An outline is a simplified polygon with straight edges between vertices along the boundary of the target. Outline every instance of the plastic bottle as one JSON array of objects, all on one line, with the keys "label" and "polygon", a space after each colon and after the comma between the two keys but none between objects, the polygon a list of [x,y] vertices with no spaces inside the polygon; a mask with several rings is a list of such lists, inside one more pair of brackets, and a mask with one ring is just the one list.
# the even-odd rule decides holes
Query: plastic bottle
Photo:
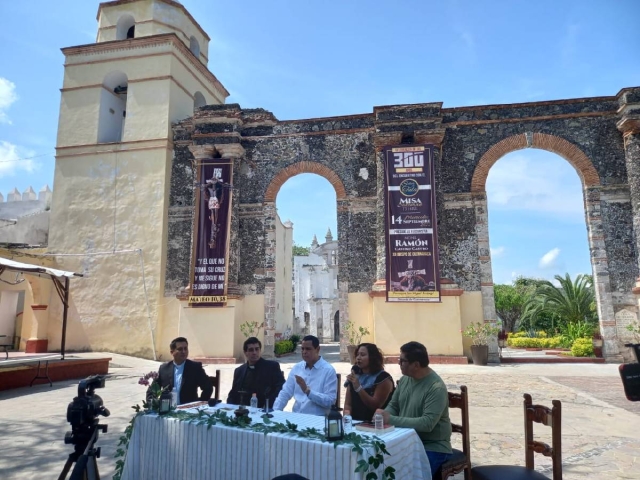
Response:
[{"label": "plastic bottle", "polygon": [[343,429],[345,434],[351,433],[352,431],[352,417],[349,410],[345,410],[344,412],[343,419]]},{"label": "plastic bottle", "polygon": [[250,400],[250,409],[251,413],[256,413],[258,408],[258,403],[257,394],[255,393],[254,392]]},{"label": "plastic bottle", "polygon": [[374,416],[374,424],[376,432],[377,433],[381,433],[384,427],[383,426],[383,418],[382,414],[378,413],[377,412]]}]

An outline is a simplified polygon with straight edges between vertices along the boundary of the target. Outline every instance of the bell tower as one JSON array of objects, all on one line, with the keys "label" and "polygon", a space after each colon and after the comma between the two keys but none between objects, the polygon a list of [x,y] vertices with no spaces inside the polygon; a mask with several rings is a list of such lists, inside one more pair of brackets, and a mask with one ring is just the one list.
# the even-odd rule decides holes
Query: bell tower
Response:
[{"label": "bell tower", "polygon": [[168,193],[173,153],[172,123],[191,117],[195,108],[210,104],[223,104],[229,93],[207,68],[209,37],[182,4],[172,0],[119,0],[101,3],[97,12],[98,27],[96,43],[62,48],[65,58],[56,152],[56,159],[49,239],[49,251],[60,266],[84,273],[85,277],[74,285],[72,314],[69,325],[68,348],[102,349],[154,358],[159,331],[158,306],[165,300],[162,294],[166,259]]}]

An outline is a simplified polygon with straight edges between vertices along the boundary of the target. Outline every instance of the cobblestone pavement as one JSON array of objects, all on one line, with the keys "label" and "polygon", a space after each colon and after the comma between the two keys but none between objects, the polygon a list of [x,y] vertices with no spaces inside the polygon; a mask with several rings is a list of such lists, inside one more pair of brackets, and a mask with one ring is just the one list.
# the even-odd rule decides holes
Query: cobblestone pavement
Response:
[{"label": "cobblestone pavement", "polygon": [[[472,460],[473,464],[524,464],[522,394],[526,392],[531,394],[535,403],[550,404],[552,399],[560,399],[563,405],[563,467],[565,480],[602,479],[640,479],[640,410],[624,398],[616,365],[586,365],[570,364],[548,365],[512,365],[479,367],[471,365],[432,365],[452,391],[463,384],[469,387]],[[66,418],[66,407],[76,394],[78,381],[54,383],[53,389],[46,385],[0,392],[0,420],[4,433],[0,440],[0,476],[4,479],[56,478],[72,448],[64,443],[64,434],[69,428]],[[159,363],[115,354],[105,354],[113,358],[106,388],[97,391],[112,415],[100,421],[109,425],[108,432],[100,435],[98,445],[102,447],[102,456],[98,461],[102,478],[111,478],[115,465],[114,455],[118,438],[132,415],[131,406],[142,401],[145,389],[136,383],[141,375],[158,367]],[[225,398],[231,385],[233,369],[238,365],[208,365],[206,369],[211,375],[217,369],[222,370],[221,397]],[[322,346],[325,358],[332,361],[336,370],[344,375],[350,371],[350,364],[338,361],[337,345]],[[536,454],[536,468],[550,476],[550,461]],[[286,376],[300,355],[295,355],[279,359]],[[542,426],[534,430],[541,440],[550,442],[550,429]],[[387,369],[395,379],[401,377],[398,365],[388,365]],[[93,352],[77,356],[100,356]],[[452,410],[452,419],[456,420],[457,412]],[[454,434],[454,444],[460,443]]]}]

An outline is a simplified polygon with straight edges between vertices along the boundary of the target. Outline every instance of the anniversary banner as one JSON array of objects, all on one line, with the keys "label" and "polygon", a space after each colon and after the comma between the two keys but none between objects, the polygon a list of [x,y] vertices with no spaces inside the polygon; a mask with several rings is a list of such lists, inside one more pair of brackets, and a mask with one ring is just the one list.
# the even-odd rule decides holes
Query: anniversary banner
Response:
[{"label": "anniversary banner", "polygon": [[407,145],[384,148],[385,169],[386,231],[386,268],[387,302],[440,302],[440,288],[436,220],[433,151],[433,145]]},{"label": "anniversary banner", "polygon": [[197,172],[196,209],[191,283],[192,289],[189,304],[194,307],[214,307],[223,306],[226,301],[228,249],[232,194],[232,162],[227,159],[203,159],[199,165]]}]

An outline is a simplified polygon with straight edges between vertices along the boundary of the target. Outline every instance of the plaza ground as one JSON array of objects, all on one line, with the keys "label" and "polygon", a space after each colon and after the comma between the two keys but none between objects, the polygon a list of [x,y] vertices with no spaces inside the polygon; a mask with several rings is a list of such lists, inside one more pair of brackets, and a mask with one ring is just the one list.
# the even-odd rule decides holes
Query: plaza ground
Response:
[{"label": "plaza ground", "polygon": [[[469,390],[471,445],[473,464],[524,464],[522,394],[530,392],[535,403],[550,405],[552,399],[562,400],[562,447],[564,480],[593,479],[640,479],[640,403],[630,403],[624,396],[617,365],[565,364],[512,364],[481,367],[470,365],[432,365],[452,391],[464,384]],[[0,476],[4,479],[57,478],[72,447],[64,444],[64,434],[71,428],[66,420],[66,408],[77,393],[78,380],[0,392],[0,421],[3,426],[3,434],[0,440]],[[108,432],[100,435],[97,445],[102,447],[102,455],[98,462],[102,478],[111,478],[115,467],[114,455],[119,437],[133,414],[131,406],[142,401],[146,390],[137,381],[144,374],[158,368],[159,362],[107,353],[112,359],[105,388],[96,391],[111,412],[111,417],[101,419],[108,427]],[[209,365],[205,368],[211,376],[217,369],[221,370],[221,399],[225,399],[231,385],[235,365]],[[321,352],[343,376],[349,372],[350,364],[339,361],[337,344],[322,346]],[[286,376],[300,356],[296,354],[279,359]],[[540,455],[535,456],[537,468],[550,477],[550,461]],[[535,434],[550,444],[550,428],[535,425]],[[399,365],[385,366],[396,380],[400,377]],[[97,353],[72,354],[81,357],[105,356]],[[457,421],[457,411],[452,411],[452,420]],[[454,434],[454,446],[460,443]]]}]

